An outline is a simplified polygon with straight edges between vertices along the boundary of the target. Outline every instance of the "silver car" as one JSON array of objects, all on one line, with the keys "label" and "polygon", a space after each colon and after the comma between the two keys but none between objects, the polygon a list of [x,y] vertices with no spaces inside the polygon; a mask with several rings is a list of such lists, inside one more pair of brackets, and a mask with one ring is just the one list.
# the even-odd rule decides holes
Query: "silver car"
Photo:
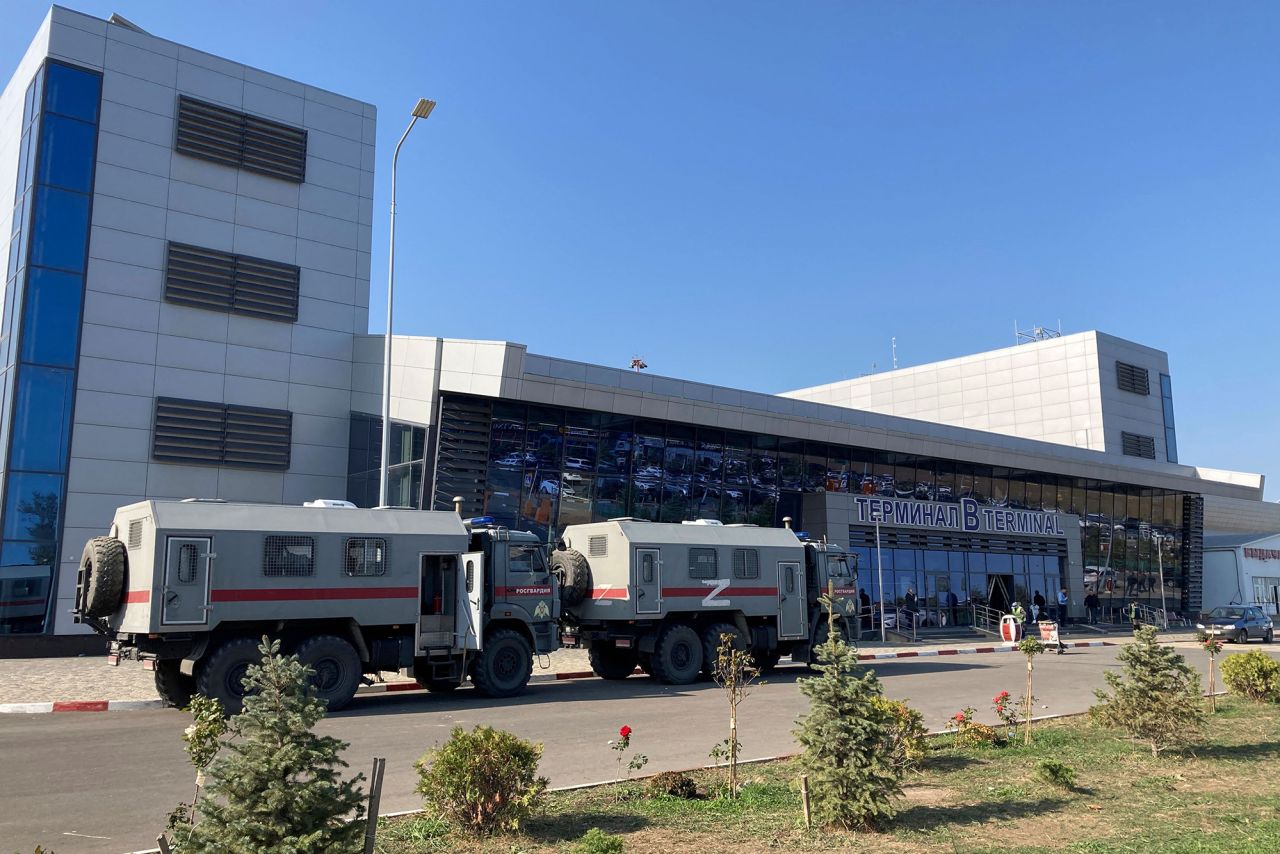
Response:
[{"label": "silver car", "polygon": [[1207,635],[1220,637],[1236,643],[1246,643],[1252,638],[1256,637],[1269,644],[1273,638],[1273,621],[1256,606],[1240,606],[1226,606],[1215,608],[1198,621],[1196,627]]}]

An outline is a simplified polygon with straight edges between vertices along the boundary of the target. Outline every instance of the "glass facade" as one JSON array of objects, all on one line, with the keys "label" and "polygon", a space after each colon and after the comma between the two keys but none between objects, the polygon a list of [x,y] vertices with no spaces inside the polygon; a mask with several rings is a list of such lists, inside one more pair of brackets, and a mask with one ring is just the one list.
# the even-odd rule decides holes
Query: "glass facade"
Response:
[{"label": "glass facade", "polygon": [[66,486],[94,172],[101,79],[100,74],[49,60],[27,88],[23,114],[13,225],[6,271],[3,319],[0,323],[0,351],[4,354],[0,404],[0,480],[4,487],[0,527],[0,634],[44,632],[55,588]]},{"label": "glass facade", "polygon": [[1171,377],[1166,374],[1160,374],[1160,380],[1166,453],[1167,460],[1172,463],[1178,463],[1177,445],[1171,382]]},{"label": "glass facade", "polygon": [[[374,507],[379,505],[381,438],[381,419],[359,413],[352,413],[349,427],[348,500],[362,507]],[[391,433],[390,474],[389,478],[390,506],[424,507],[423,488],[425,469],[426,428],[393,422]]]},{"label": "glass facade", "polygon": [[[464,513],[493,515],[503,525],[533,531],[550,540],[568,524],[626,516],[672,522],[702,518],[777,527],[787,515],[803,528],[803,495],[819,491],[848,492],[948,502],[969,498],[991,506],[1070,513],[1079,516],[1085,587],[1097,593],[1104,607],[1120,607],[1132,598],[1159,606],[1161,568],[1170,609],[1187,609],[1183,506],[1184,493],[993,466],[577,410],[445,394],[441,404],[440,451],[435,456],[434,480],[450,485],[433,493],[429,482],[413,506],[451,509],[452,495],[464,496]],[[1013,577],[1011,595],[1038,589],[1049,599],[1049,585],[1060,585],[1066,556],[1041,546],[1003,555],[998,545],[983,544],[983,553],[957,556],[917,543],[885,559],[897,591],[900,568],[923,602],[940,582],[946,561],[947,592],[990,598],[989,579],[993,574]],[[370,425],[352,445],[352,501],[372,507],[377,483],[377,418],[354,416]],[[410,468],[424,462],[411,455],[397,465]]]}]

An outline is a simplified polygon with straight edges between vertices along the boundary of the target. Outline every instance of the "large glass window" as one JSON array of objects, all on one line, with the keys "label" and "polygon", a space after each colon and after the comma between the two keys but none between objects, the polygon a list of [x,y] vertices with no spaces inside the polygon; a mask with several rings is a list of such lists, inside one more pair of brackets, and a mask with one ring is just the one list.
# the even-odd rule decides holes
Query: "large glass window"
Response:
[{"label": "large glass window", "polygon": [[40,268],[30,268],[27,277],[21,351],[21,360],[46,365],[74,367],[78,341],[83,280],[79,275]]},{"label": "large glass window", "polygon": [[38,179],[41,183],[82,193],[91,193],[94,167],[94,150],[97,129],[94,125],[57,115],[45,115],[41,128],[41,150],[38,171]]},{"label": "large glass window", "polygon": [[34,213],[30,234],[30,264],[78,272],[83,272],[88,239],[90,196],[47,187],[39,187],[35,190],[36,196]]},{"label": "large glass window", "polygon": [[46,68],[44,84],[44,107],[46,111],[60,114],[96,124],[98,117],[100,77],[96,74],[56,63],[49,63]]},{"label": "large glass window", "polygon": [[9,472],[4,514],[4,540],[36,540],[48,543],[56,542],[63,501],[63,479],[61,475],[18,472]]},{"label": "large glass window", "polygon": [[18,377],[12,428],[12,446],[9,462],[10,468],[39,471],[62,471],[66,463],[70,432],[70,420],[74,389],[74,378],[71,371],[33,366],[22,366]]}]

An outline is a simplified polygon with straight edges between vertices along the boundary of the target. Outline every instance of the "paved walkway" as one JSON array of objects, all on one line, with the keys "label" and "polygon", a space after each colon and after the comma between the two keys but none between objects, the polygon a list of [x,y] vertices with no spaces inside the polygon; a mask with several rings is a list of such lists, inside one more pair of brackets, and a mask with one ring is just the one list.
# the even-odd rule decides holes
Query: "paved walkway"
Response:
[{"label": "paved walkway", "polygon": [[[126,661],[115,667],[107,665],[103,656],[83,657],[68,658],[18,659],[0,660],[0,704],[114,700],[157,700],[152,673],[143,669],[137,661]],[[862,656],[894,654],[904,652],[926,653],[942,649],[971,650],[1001,646],[995,639],[976,639],[971,642],[940,641],[932,644],[884,644],[868,641],[858,645]],[[544,658],[534,666],[534,676],[590,671],[585,651],[565,649]],[[1125,643],[1131,638],[1123,634],[1104,635],[1092,632],[1075,632],[1065,639],[1072,641],[1108,641],[1112,643]],[[1178,647],[1194,648],[1194,634],[1189,632],[1170,632],[1165,639]],[[383,673],[381,680],[390,683],[412,681],[398,673]]]}]

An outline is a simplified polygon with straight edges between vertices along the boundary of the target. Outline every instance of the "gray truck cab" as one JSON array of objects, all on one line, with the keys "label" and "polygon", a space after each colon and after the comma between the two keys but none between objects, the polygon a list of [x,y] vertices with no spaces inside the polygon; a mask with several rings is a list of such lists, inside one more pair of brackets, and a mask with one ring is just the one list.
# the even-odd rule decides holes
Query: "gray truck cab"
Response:
[{"label": "gray truck cab", "polygon": [[507,630],[525,633],[535,655],[552,653],[559,645],[557,627],[561,606],[556,580],[551,574],[547,561],[546,548],[539,538],[530,532],[516,531],[497,525],[492,517],[478,517],[464,521],[470,533],[470,551],[483,554],[488,571],[485,576],[483,608],[488,632]]},{"label": "gray truck cab", "polygon": [[[846,551],[839,544],[809,540],[806,532],[797,532],[797,536],[805,545],[806,590],[809,603],[811,634],[811,645],[815,647],[825,641],[828,628],[827,609],[819,600],[830,591],[837,618],[837,623],[846,640],[856,640],[859,636],[859,605],[857,579],[857,555]],[[808,657],[813,660],[812,648]]]}]

